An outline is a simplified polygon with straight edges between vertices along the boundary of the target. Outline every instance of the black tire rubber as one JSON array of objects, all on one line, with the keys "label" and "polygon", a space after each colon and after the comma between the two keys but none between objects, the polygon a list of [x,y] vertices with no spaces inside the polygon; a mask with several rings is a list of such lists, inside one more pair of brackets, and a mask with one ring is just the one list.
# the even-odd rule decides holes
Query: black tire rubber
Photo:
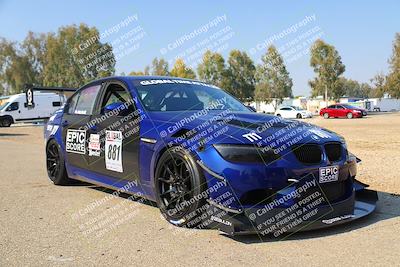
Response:
[{"label": "black tire rubber", "polygon": [[[164,152],[159,159],[158,162],[155,173],[155,185],[156,201],[161,213],[167,221],[176,226],[184,226],[190,228],[196,227],[203,220],[199,220],[205,212],[207,205],[206,199],[209,197],[205,193],[207,188],[205,179],[200,167],[199,167],[194,158],[189,152],[179,147],[173,147]],[[187,193],[178,192],[179,185],[174,185],[172,181],[179,181],[188,180],[190,181],[190,185],[185,184],[185,186]],[[173,208],[169,207],[172,199],[178,198],[169,192],[171,200],[167,201],[165,196],[167,191],[173,191],[174,194],[179,194],[179,198],[175,203]],[[180,199],[189,203],[185,208],[179,209],[182,207]],[[182,169],[187,168],[188,174],[184,176]],[[172,166],[174,170],[167,171]],[[169,186],[169,190],[166,190],[165,186]],[[167,174],[169,178],[163,177]],[[182,178],[186,176],[186,180]],[[196,198],[193,196],[201,196]],[[184,166],[179,165],[184,163]],[[179,171],[181,175],[177,174]],[[174,178],[171,176],[177,176]]]},{"label": "black tire rubber", "polygon": [[324,113],[323,115],[324,119],[329,119],[329,114],[328,113]]},{"label": "black tire rubber", "polygon": [[281,117],[281,114],[277,114],[276,116]]},{"label": "black tire rubber", "polygon": [[1,122],[1,126],[6,127],[10,127],[13,122],[11,118],[7,117],[6,117],[2,119]]},{"label": "black tire rubber", "polygon": [[[48,142],[48,143],[46,147],[46,167],[49,178],[55,185],[67,185],[71,183],[72,181],[73,180],[68,177],[65,167],[65,160],[63,154],[62,152],[61,154],[61,148],[57,142],[53,139]],[[53,157],[58,157],[58,163],[57,161],[58,166],[54,166],[55,162],[51,159]],[[53,169],[53,168],[57,168],[57,170],[54,174]]]},{"label": "black tire rubber", "polygon": [[301,119],[302,117],[302,116],[299,112],[296,116],[297,119]]},{"label": "black tire rubber", "polygon": [[348,113],[346,114],[348,115],[346,115],[348,119],[352,119],[353,118],[353,114],[350,112]]}]

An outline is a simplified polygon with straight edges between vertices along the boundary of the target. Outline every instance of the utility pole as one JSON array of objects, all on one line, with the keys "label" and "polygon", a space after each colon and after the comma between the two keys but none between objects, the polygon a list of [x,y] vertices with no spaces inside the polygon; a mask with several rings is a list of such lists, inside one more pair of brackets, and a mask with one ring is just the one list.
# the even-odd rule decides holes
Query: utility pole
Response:
[{"label": "utility pole", "polygon": [[328,102],[327,104],[328,99],[328,95],[327,84],[325,84],[325,99],[326,107],[328,106]]}]

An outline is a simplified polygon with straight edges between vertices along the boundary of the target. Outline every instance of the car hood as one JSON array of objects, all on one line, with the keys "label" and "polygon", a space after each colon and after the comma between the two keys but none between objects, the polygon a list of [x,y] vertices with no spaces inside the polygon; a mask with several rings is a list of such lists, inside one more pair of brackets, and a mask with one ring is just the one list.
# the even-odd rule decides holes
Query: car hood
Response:
[{"label": "car hood", "polygon": [[326,129],[307,123],[295,120],[288,120],[275,116],[252,112],[228,112],[219,110],[206,112],[202,111],[170,112],[150,112],[147,114],[149,119],[144,121],[148,124],[145,128],[151,128],[155,129],[154,138],[158,140],[160,135],[163,139],[172,139],[180,137],[190,130],[196,134],[202,133],[202,138],[206,139],[208,144],[220,143],[235,144],[257,144],[262,146],[279,145],[287,144],[292,145],[303,143],[322,143],[335,141],[342,142],[343,138],[335,133]]}]

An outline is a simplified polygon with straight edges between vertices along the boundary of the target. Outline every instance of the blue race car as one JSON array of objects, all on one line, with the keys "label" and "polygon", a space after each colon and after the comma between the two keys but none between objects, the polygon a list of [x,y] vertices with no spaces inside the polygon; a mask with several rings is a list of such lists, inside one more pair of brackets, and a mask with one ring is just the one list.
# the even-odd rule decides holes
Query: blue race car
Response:
[{"label": "blue race car", "polygon": [[197,81],[171,77],[138,76],[134,77],[109,77],[89,83],[78,90],[69,98],[65,105],[50,118],[45,128],[47,171],[50,179],[57,185],[69,184],[72,180],[80,180],[136,195],[156,202],[163,216],[171,223],[178,226],[218,229],[228,234],[255,233],[282,237],[294,232],[327,227],[355,220],[373,212],[377,198],[376,191],[366,190],[366,185],[355,180],[358,158],[348,152],[345,141],[342,137],[326,129],[295,120],[288,120],[264,114],[258,114],[216,86]]}]

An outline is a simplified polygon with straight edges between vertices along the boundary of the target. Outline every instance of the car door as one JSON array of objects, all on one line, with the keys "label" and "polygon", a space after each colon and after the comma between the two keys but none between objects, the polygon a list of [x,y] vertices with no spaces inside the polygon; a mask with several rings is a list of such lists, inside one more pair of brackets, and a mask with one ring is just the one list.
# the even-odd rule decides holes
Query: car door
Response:
[{"label": "car door", "polygon": [[326,111],[329,115],[329,117],[333,117],[337,116],[336,113],[336,105],[331,105],[327,107],[326,110]]},{"label": "car door", "polygon": [[337,117],[345,117],[347,115],[347,111],[346,108],[341,105],[336,105],[336,109]]},{"label": "car door", "polygon": [[281,114],[283,118],[290,118],[291,114],[290,115],[291,111],[290,113],[290,108],[286,107],[282,107],[284,108],[281,108]]},{"label": "car door", "polygon": [[297,112],[293,107],[288,107],[289,111],[288,109],[288,114],[289,118],[296,118]]},{"label": "car door", "polygon": [[14,120],[16,121],[20,121],[36,119],[35,112],[33,112],[27,108],[23,102],[19,101],[14,103],[18,104],[17,105],[17,110],[16,108],[15,113]]},{"label": "car door", "polygon": [[5,113],[8,115],[12,116],[13,120],[15,121],[19,121],[21,118],[20,103],[17,101],[13,101],[15,102],[10,103],[6,109],[5,108]]},{"label": "car door", "polygon": [[92,116],[89,143],[90,148],[89,153],[90,170],[112,177],[118,180],[139,181],[139,129],[140,117],[136,109],[132,96],[124,84],[117,81],[108,82],[103,85],[102,92],[95,114]]},{"label": "car door", "polygon": [[98,85],[91,85],[76,92],[68,101],[64,109],[64,112],[62,120],[62,135],[65,147],[66,155],[66,162],[71,166],[89,170],[87,139],[88,141],[88,135],[87,131],[90,120],[100,89],[101,85],[97,84]]}]

